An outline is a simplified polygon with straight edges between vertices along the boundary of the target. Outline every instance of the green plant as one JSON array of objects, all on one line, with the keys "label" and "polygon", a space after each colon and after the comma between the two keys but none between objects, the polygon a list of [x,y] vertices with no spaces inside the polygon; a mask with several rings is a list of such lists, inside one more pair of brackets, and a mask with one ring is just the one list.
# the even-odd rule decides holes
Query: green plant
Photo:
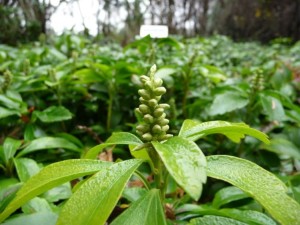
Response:
[{"label": "green plant", "polygon": [[[221,155],[205,156],[195,142],[204,137],[211,134],[223,134],[234,142],[239,142],[246,135],[253,136],[267,144],[270,142],[265,134],[249,127],[243,123],[233,123],[222,121],[214,121],[201,123],[193,120],[185,120],[177,136],[172,137],[168,133],[169,126],[165,111],[167,104],[158,104],[161,97],[166,91],[162,84],[162,80],[155,77],[155,65],[150,69],[150,76],[141,76],[143,88],[139,90],[141,104],[136,111],[140,118],[140,123],[137,127],[137,131],[142,140],[130,133],[124,132],[115,133],[103,143],[92,148],[80,159],[71,159],[50,164],[26,181],[14,197],[0,214],[1,223],[20,207],[30,200],[46,191],[59,185],[74,180],[79,181],[73,188],[73,193],[69,200],[63,205],[58,216],[52,212],[43,212],[49,219],[49,224],[104,224],[108,219],[113,225],[120,224],[155,224],[159,225],[177,223],[201,224],[205,222],[211,224],[275,224],[271,217],[276,220],[282,224],[300,224],[298,218],[300,211],[300,205],[288,195],[286,186],[274,175],[255,164],[247,160],[231,156]],[[207,177],[223,180],[235,186],[234,189],[220,191],[216,196],[212,205],[191,204],[191,200],[197,202],[201,195],[203,184],[207,182]],[[128,145],[132,156],[136,159],[120,160],[114,163],[95,159],[99,153],[109,146],[113,146],[118,144]],[[246,210],[222,209],[221,206],[232,201],[251,197],[267,210],[271,218],[261,210]],[[37,212],[27,216],[21,216],[7,220],[7,224],[13,220],[25,223],[41,217],[41,212]],[[118,202],[126,202],[131,205],[121,215],[115,218],[112,213]],[[177,208],[179,222],[171,219],[166,217],[166,212],[172,207]],[[142,182],[143,188],[126,186],[128,181],[132,182],[137,179]],[[176,190],[179,186],[186,194],[182,197],[178,197]]]}]

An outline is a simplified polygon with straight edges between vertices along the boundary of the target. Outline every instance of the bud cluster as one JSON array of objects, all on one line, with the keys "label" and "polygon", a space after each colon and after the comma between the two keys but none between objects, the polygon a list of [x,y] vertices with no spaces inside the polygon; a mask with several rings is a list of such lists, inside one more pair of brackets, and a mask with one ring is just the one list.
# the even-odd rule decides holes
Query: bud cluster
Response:
[{"label": "bud cluster", "polygon": [[254,76],[251,81],[251,86],[252,90],[256,91],[260,91],[264,89],[264,81],[265,83],[263,73],[260,69]]},{"label": "bud cluster", "polygon": [[162,95],[166,93],[166,89],[162,85],[163,81],[159,78],[155,78],[154,75],[156,71],[156,65],[153,65],[150,70],[150,77],[144,75],[140,77],[140,79],[143,85],[143,89],[138,90],[140,103],[139,107],[134,110],[143,117],[143,123],[138,125],[136,128],[137,133],[140,135],[143,140],[148,142],[153,141],[162,141],[167,139],[173,135],[167,134],[167,132],[169,129],[169,121],[166,117],[165,109],[171,107],[167,104],[159,104]]},{"label": "bud cluster", "polygon": [[0,85],[0,91],[6,92],[6,91],[10,85],[12,80],[13,76],[9,70],[8,70],[4,72],[3,76],[4,80]]}]

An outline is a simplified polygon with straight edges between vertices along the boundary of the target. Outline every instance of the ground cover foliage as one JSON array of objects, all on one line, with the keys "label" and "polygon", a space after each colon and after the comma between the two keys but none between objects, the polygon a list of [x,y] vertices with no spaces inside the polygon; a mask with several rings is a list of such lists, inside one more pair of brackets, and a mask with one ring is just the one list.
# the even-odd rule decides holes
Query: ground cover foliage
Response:
[{"label": "ground cover foliage", "polygon": [[299,224],[297,217],[300,211],[300,128],[300,42],[292,44],[286,39],[278,39],[265,46],[255,43],[236,43],[223,36],[186,39],[177,38],[153,39],[146,37],[123,47],[110,43],[92,43],[89,39],[67,33],[47,43],[43,40],[15,48],[0,44],[0,82],[1,86],[0,103],[0,221],[7,224],[67,224],[174,224]]}]

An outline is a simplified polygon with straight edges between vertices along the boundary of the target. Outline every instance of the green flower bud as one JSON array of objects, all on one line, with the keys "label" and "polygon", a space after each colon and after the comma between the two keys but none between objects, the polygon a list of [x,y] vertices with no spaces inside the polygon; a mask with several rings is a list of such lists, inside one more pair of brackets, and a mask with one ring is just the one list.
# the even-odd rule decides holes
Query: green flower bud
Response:
[{"label": "green flower bud", "polygon": [[141,103],[146,104],[149,102],[142,97],[140,97],[139,100]]},{"label": "green flower bud", "polygon": [[159,87],[163,84],[163,80],[159,78],[156,78],[154,81],[154,85],[157,87]]},{"label": "green flower bud", "polygon": [[149,106],[153,108],[155,108],[156,107],[158,103],[156,99],[151,99],[148,103]]},{"label": "green flower bud", "polygon": [[146,89],[146,90],[151,91],[153,89],[153,85],[151,81],[149,80],[148,82],[147,80],[144,84],[144,85]]},{"label": "green flower bud", "polygon": [[157,121],[158,124],[162,126],[164,126],[168,124],[169,122],[169,120],[167,119],[161,119]]},{"label": "green flower bud", "polygon": [[151,141],[152,139],[152,135],[149,133],[145,133],[147,134],[143,134],[142,137],[145,141]]},{"label": "green flower bud", "polygon": [[139,89],[141,90],[138,90],[139,95],[145,99],[145,100],[149,100],[151,97],[148,92],[148,91],[144,89]]},{"label": "green flower bud", "polygon": [[154,75],[157,69],[156,64],[154,64],[150,69],[150,74],[153,75]]},{"label": "green flower bud", "polygon": [[155,109],[154,113],[153,113],[156,118],[161,117],[163,115],[164,111],[164,109],[159,107]]},{"label": "green flower bud", "polygon": [[162,126],[161,130],[164,132],[167,132],[169,130],[169,126],[167,125],[163,126]]},{"label": "green flower bud", "polygon": [[163,87],[158,87],[154,89],[154,94],[156,95],[160,95],[160,96],[166,93],[166,89]]},{"label": "green flower bud", "polygon": [[159,104],[159,108],[160,107],[164,109],[169,109],[170,107],[170,105],[168,104]]},{"label": "green flower bud", "polygon": [[146,114],[143,118],[145,119],[143,120],[147,123],[151,123],[149,124],[153,123],[154,119],[150,114]]},{"label": "green flower bud", "polygon": [[148,106],[144,104],[142,104],[139,106],[139,110],[144,114],[146,114],[150,112],[150,110]]},{"label": "green flower bud", "polygon": [[140,110],[139,108],[135,108],[135,112],[140,115],[144,115],[143,114]]},{"label": "green flower bud", "polygon": [[147,81],[151,80],[150,79],[148,76],[142,75],[140,78],[141,82],[144,83]]},{"label": "green flower bud", "polygon": [[147,133],[149,131],[150,127],[149,125],[145,124],[141,124],[137,126],[136,129],[137,130],[143,133]]},{"label": "green flower bud", "polygon": [[160,127],[157,123],[156,125],[154,125],[152,129],[153,133],[161,133],[162,131],[161,125]]}]

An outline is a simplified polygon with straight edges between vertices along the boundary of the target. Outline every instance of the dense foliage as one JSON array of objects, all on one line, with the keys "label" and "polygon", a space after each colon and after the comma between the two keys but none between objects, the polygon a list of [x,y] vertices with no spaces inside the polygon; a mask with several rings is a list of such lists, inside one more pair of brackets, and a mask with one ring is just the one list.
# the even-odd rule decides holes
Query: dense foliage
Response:
[{"label": "dense foliage", "polygon": [[[164,213],[169,222],[186,223],[196,216],[201,219],[192,220],[190,224],[226,224],[276,224],[273,219],[285,224],[295,221],[284,218],[284,207],[275,212],[273,206],[280,200],[295,204],[300,203],[300,140],[300,106],[300,42],[290,46],[284,39],[278,39],[265,46],[254,43],[235,43],[226,37],[218,36],[210,38],[179,39],[171,38],[155,40],[145,37],[122,48],[115,44],[103,43],[93,44],[88,39],[64,33],[50,44],[39,42],[15,48],[0,44],[1,93],[0,98],[0,171],[0,210],[8,215],[21,207],[16,216],[3,224],[38,224],[46,216],[48,224],[54,224],[60,211],[65,216],[69,211],[80,212],[81,208],[72,208],[72,202],[78,200],[88,206],[81,198],[94,199],[81,191],[102,179],[118,193],[116,198],[108,198],[117,205],[107,221],[112,220],[131,203],[126,215],[132,215],[147,205],[158,209],[157,224],[165,224]],[[168,104],[156,105],[151,112],[160,117],[165,109],[169,120],[166,124],[160,120],[150,127],[160,124],[164,136],[166,131],[175,136],[162,144],[150,138],[142,120],[151,106],[146,100],[148,94]],[[147,158],[142,151],[135,151],[144,142],[126,132],[135,133],[135,128],[139,123],[144,125],[136,128],[144,141],[151,141],[158,155],[149,157],[160,157],[170,175],[167,185],[154,175],[156,165],[139,165]],[[196,181],[196,191],[187,185],[186,177],[179,173],[180,163],[189,161],[188,157],[195,159],[197,155],[189,155],[188,150],[200,153],[199,163],[203,169],[207,160],[207,170],[204,175],[202,170],[192,173]],[[153,81],[154,89],[144,87],[149,69],[155,63],[157,67],[155,78],[163,80],[166,90]],[[170,165],[178,159],[163,155],[171,148],[180,155],[180,151],[186,151],[175,171]],[[114,178],[105,180],[106,174],[97,173],[85,182],[81,178],[92,174],[104,168],[115,174]],[[64,169],[56,180],[44,180],[43,174],[49,176],[57,172],[61,165]],[[251,185],[236,181],[233,176],[243,180],[243,172],[255,174],[246,178]],[[139,177],[143,182],[132,178],[123,192],[119,187],[123,187],[138,167],[135,177]],[[115,164],[99,161],[81,161],[95,158],[98,154],[103,161],[120,161]],[[128,217],[122,216],[112,223],[124,225]],[[270,138],[270,145],[264,135],[256,130],[264,131]],[[36,186],[40,182],[49,182],[48,187]],[[91,204],[90,210],[97,214],[98,208]],[[100,196],[102,204],[108,204],[105,196]],[[57,222],[65,225],[67,216]],[[165,211],[162,209],[158,199],[164,202]],[[158,189],[166,191],[164,197],[159,193]],[[145,105],[135,111],[140,102]],[[154,184],[158,185],[156,190],[150,188]],[[183,166],[183,171],[188,174],[189,170]],[[209,156],[215,154],[228,156]],[[140,95],[145,99],[139,99],[138,90]],[[249,128],[243,122],[256,129]],[[140,186],[146,186],[149,192]],[[236,165],[243,165],[244,170]],[[127,160],[133,157],[140,159]],[[20,187],[20,193],[15,196]],[[90,163],[88,168],[83,166]]]}]

